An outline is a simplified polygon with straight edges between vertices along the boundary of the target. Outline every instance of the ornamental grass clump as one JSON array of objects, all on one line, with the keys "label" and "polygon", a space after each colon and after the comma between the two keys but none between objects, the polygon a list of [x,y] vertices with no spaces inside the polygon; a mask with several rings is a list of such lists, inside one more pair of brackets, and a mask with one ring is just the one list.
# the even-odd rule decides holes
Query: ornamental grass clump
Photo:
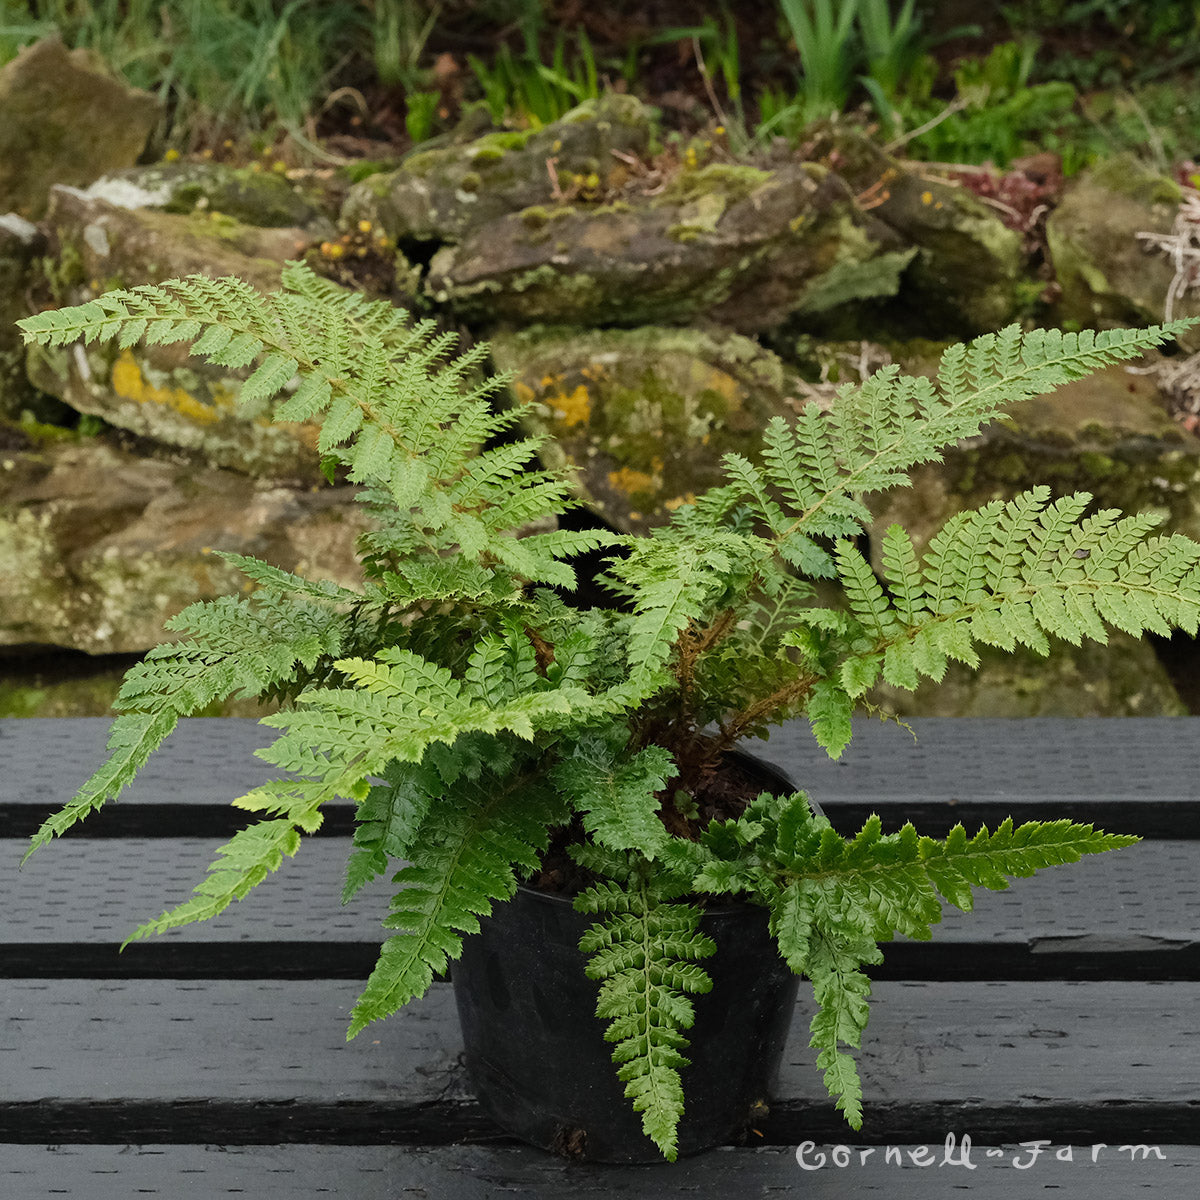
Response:
[{"label": "ornamental grass clump", "polygon": [[[583,940],[619,1074],[648,1135],[672,1159],[686,1090],[688,1031],[710,981],[703,964],[715,947],[698,928],[704,897],[738,898],[764,907],[780,954],[815,990],[811,1042],[830,1092],[854,1129],[862,1124],[861,1090],[852,1054],[868,1021],[869,967],[895,933],[926,940],[947,902],[969,910],[973,891],[1136,841],[1063,820],[925,838],[910,826],[885,834],[877,816],[848,838],[811,810],[805,794],[748,796],[721,809],[708,800],[732,748],[783,720],[806,716],[819,743],[835,758],[851,738],[851,712],[878,680],[907,689],[941,678],[950,659],[977,665],[977,645],[1048,652],[1051,640],[1196,629],[1200,616],[1200,545],[1154,532],[1160,517],[1093,509],[1086,493],[1054,499],[1045,487],[951,517],[922,555],[896,525],[881,543],[882,579],[859,548],[870,517],[863,495],[907,484],[910,473],[1014,403],[1144,352],[1184,326],[1074,334],[1012,327],[945,352],[935,381],[885,369],[789,422],[775,417],[764,431],[760,464],[729,453],[723,483],[674,513],[669,524],[643,537],[552,527],[576,501],[568,476],[538,466],[540,439],[520,435],[515,410],[494,404],[504,381],[480,376],[483,347],[452,358],[452,339],[383,302],[368,302],[291,263],[279,291],[264,296],[237,279],[192,278],[121,291],[21,321],[27,340],[48,346],[110,338],[120,345],[190,342],[193,354],[230,370],[258,363],[241,392],[242,403],[274,402],[275,421],[318,423],[323,466],[354,484],[371,520],[360,542],[364,581],[359,589],[303,578],[251,557],[225,554],[249,579],[248,592],[191,605],[169,623],[176,637],[129,670],[117,700],[108,760],[32,839],[36,849],[120,793],[180,719],[228,696],[276,698],[284,707],[261,722],[277,736],[260,753],[281,775],[232,802],[254,818],[226,844],[190,900],[137,928],[135,939],[216,915],[275,870],[321,825],[323,804],[346,797],[358,805],[344,898],[379,876],[395,873],[387,939],[351,1017],[350,1036],[424,993],[493,906],[544,875],[552,852],[581,879],[573,904],[596,918]],[[604,552],[611,606],[573,607],[574,557]]]}]

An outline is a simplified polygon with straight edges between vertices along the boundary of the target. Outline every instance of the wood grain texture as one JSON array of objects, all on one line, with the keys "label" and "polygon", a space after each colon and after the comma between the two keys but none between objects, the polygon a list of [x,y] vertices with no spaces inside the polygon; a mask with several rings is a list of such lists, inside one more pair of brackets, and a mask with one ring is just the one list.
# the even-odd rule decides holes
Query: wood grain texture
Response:
[{"label": "wood grain texture", "polygon": [[[380,1103],[395,1120],[403,1114],[420,1125],[421,1110],[430,1109],[444,1122],[446,1104],[470,1106],[468,1085],[458,1060],[460,1041],[450,989],[445,984],[348,1044],[343,1033],[357,986],[342,981],[139,981],[11,980],[3,988],[0,1056],[3,1066],[2,1136],[11,1139],[38,1106],[47,1140],[69,1140],[72,1130],[51,1135],[53,1109],[76,1113],[86,1104],[148,1111],[180,1101],[203,1106],[211,1120],[226,1112],[230,1128],[210,1127],[209,1140],[234,1141],[260,1117],[244,1110],[286,1108],[295,1135],[336,1122],[336,1110]],[[932,1122],[957,1109],[994,1128],[999,1120],[1058,1129],[1069,1111],[1073,1129],[1109,1133],[1113,1113],[1139,1127],[1138,1141],[1150,1136],[1144,1124],[1163,1120],[1161,1138],[1200,1125],[1200,984],[1110,983],[947,983],[883,982],[874,988],[872,1019],[860,1055],[867,1137],[890,1137],[913,1128],[912,1112]],[[771,1137],[776,1142],[799,1141],[807,1129],[840,1131],[806,1042],[812,1001],[804,996],[798,1005],[778,1087]],[[170,1137],[169,1114],[159,1113],[154,1137]]]},{"label": "wood grain texture", "polygon": [[[744,748],[776,763],[828,810],[838,828],[856,827],[874,810],[891,826],[910,818],[935,834],[954,821],[995,823],[1011,812],[1021,820],[1055,815],[1096,821],[1113,831],[1168,838],[1200,838],[1200,779],[1187,752],[1200,735],[1200,718],[1038,719],[923,719],[911,720],[909,728],[873,720],[855,721],[853,741],[839,760],[830,760],[814,741],[805,722],[791,722],[777,729],[766,743],[753,742]],[[93,817],[78,831],[88,836],[220,836],[237,827],[243,814],[229,814],[227,801],[277,773],[252,754],[276,734],[248,720],[211,718],[184,720],[119,801]],[[104,718],[44,719],[0,718],[0,834],[27,836],[44,814],[66,801],[102,760],[109,722]],[[350,805],[332,805],[328,832],[346,832]]]},{"label": "wood grain texture", "polygon": [[[339,901],[350,841],[337,838],[312,839],[248,898],[215,918],[130,947],[118,959],[116,946],[142,921],[187,898],[215,854],[215,839],[75,839],[43,849],[19,871],[0,871],[0,975],[151,975],[311,977],[363,978],[373,964],[392,887],[388,877],[380,878],[345,907]],[[901,939],[886,948],[886,972],[917,978],[976,977],[1071,977],[1102,956],[1108,976],[1200,978],[1200,841],[1149,842],[1016,881],[1007,892],[979,892],[972,914],[948,906],[930,944]],[[24,850],[24,842],[0,839],[0,863],[15,864]],[[296,961],[302,945],[308,961]]]},{"label": "wood grain texture", "polygon": [[[66,1195],[86,1200],[124,1200],[143,1191],[171,1198],[244,1194],[259,1200],[304,1200],[327,1196],[367,1200],[498,1200],[658,1196],[665,1200],[802,1197],[806,1200],[842,1200],[859,1196],[914,1200],[952,1194],[968,1200],[1011,1200],[1015,1197],[1045,1196],[1049,1200],[1124,1200],[1142,1196],[1165,1200],[1193,1200],[1200,1167],[1200,1148],[1162,1143],[1147,1153],[1117,1144],[1099,1149],[1093,1163],[1091,1145],[1070,1146],[1073,1162],[1054,1157],[1068,1148],[1052,1144],[1031,1162],[1031,1151],[1020,1147],[973,1145],[968,1159],[975,1167],[937,1165],[945,1156],[944,1141],[896,1147],[886,1163],[879,1147],[861,1164],[857,1147],[846,1167],[802,1171],[791,1148],[719,1150],[671,1165],[582,1169],[529,1149],[510,1145],[419,1148],[384,1146],[328,1146],[210,1147],[175,1145],[129,1147],[78,1145],[7,1147],[0,1169],[0,1194],[17,1198]],[[804,1158],[810,1165],[835,1147],[822,1144]]]}]

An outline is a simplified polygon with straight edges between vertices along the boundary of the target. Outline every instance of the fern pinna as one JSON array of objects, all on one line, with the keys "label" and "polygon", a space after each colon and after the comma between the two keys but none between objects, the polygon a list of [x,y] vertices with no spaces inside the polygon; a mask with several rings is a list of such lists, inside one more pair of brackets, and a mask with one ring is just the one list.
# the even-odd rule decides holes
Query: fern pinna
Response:
[{"label": "fern pinna", "polygon": [[[760,797],[702,817],[705,782],[735,743],[787,718],[804,716],[831,756],[844,749],[854,706],[879,679],[906,689],[942,675],[949,659],[975,664],[978,644],[1047,652],[1051,640],[1195,628],[1200,620],[1200,550],[1188,538],[1155,535],[1155,517],[1089,510],[1088,495],[1053,498],[1044,487],[951,518],[922,555],[899,527],[881,539],[882,578],[858,546],[871,521],[863,496],[895,486],[1009,405],[1159,344],[1183,326],[1079,335],[1008,329],[945,352],[936,380],[904,377],[891,367],[764,433],[761,463],[727,454],[725,483],[676,511],[670,524],[641,539],[555,527],[575,496],[568,475],[538,466],[539,440],[519,435],[516,410],[495,404],[504,381],[482,375],[483,346],[452,358],[452,338],[382,302],[368,302],[291,263],[279,291],[263,296],[238,280],[196,277],[114,293],[20,322],[29,342],[189,343],[196,356],[228,368],[250,368],[240,402],[281,422],[313,422],[326,474],[354,485],[371,521],[359,544],[365,575],[357,590],[308,579],[245,556],[226,555],[248,578],[246,594],[190,605],[169,624],[176,637],[129,671],[118,698],[108,760],[34,836],[33,850],[119,794],[180,719],[232,694],[281,700],[274,742],[260,753],[281,775],[233,802],[258,819],[224,845],[192,899],[135,930],[136,938],[217,914],[279,867],[322,822],[322,805],[341,796],[358,804],[344,898],[383,874],[397,885],[380,958],[352,1015],[351,1034],[423,993],[495,904],[537,875],[551,842],[565,846],[589,879],[574,903],[597,918],[582,943],[620,1076],[648,1135],[672,1158],[686,1091],[688,1032],[710,982],[703,963],[713,948],[699,928],[702,896],[741,897],[764,907],[782,958],[812,981],[817,1007],[810,1034],[830,1092],[855,1128],[861,1122],[861,1089],[851,1055],[868,1021],[868,968],[893,934],[927,938],[944,901],[967,909],[972,891],[1132,841],[1059,821],[929,840],[908,827],[885,836],[876,817],[847,839],[810,811],[803,794]],[[611,606],[569,606],[577,554],[607,548]]]}]

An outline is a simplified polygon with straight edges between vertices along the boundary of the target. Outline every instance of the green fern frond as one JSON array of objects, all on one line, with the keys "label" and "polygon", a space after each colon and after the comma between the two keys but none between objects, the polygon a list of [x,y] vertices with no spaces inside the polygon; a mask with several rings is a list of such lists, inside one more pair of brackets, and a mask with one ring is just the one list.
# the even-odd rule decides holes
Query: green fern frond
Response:
[{"label": "green fern frond", "polygon": [[385,301],[373,302],[317,279],[305,265],[293,262],[284,272],[282,289],[264,296],[241,280],[197,277],[107,293],[81,306],[36,314],[20,323],[27,340],[45,345],[101,340],[165,342],[190,341],[192,354],[229,369],[261,360],[240,391],[243,405],[253,412],[276,401],[275,420],[320,422],[318,451],[342,465],[351,481],[364,484],[363,499],[376,522],[367,553],[368,569],[395,566],[396,559],[417,551],[489,562],[517,572],[528,565],[538,581],[569,586],[569,570],[558,563],[559,547],[549,540],[523,554],[500,535],[561,512],[571,501],[569,490],[556,472],[520,469],[536,455],[540,441],[531,437],[484,449],[484,443],[512,425],[511,414],[492,414],[488,401],[506,382],[501,377],[475,378],[487,352],[481,345],[448,360],[454,337],[435,333],[432,321],[417,323]]},{"label": "green fern frond", "polygon": [[920,836],[910,824],[887,836],[875,814],[852,839],[840,836],[825,817],[814,814],[803,792],[779,797],[765,793],[750,803],[739,819],[711,823],[685,852],[664,855],[673,870],[691,872],[693,890],[705,893],[749,892],[768,908],[771,933],[791,970],[810,977],[819,1008],[811,1026],[812,1042],[831,1094],[855,1129],[861,1121],[861,1088],[853,1061],[843,1047],[858,1047],[869,1016],[869,982],[861,968],[882,960],[877,944],[900,934],[927,941],[943,913],[941,898],[966,911],[972,906],[974,888],[1006,889],[1011,878],[1026,877],[1043,868],[1079,861],[1080,857],[1133,845],[1138,838],[1108,834],[1071,821],[1030,822],[1015,828],[1009,819],[992,832],[983,827],[970,839],[959,825],[941,840]]},{"label": "green fern frond", "polygon": [[1193,633],[1200,624],[1200,546],[1184,536],[1146,537],[1158,520],[1150,514],[1124,518],[1111,509],[1084,517],[1090,497],[1086,492],[1051,502],[1047,488],[1036,488],[1007,503],[995,502],[975,512],[955,514],[931,542],[924,562],[919,565],[909,537],[897,526],[887,532],[882,553],[893,596],[886,595],[857,548],[840,543],[835,554],[851,609],[866,641],[843,664],[839,681],[852,696],[862,695],[880,674],[895,687],[916,688],[921,676],[940,679],[950,658],[976,665],[975,642],[1010,649],[1018,643],[1047,654],[1050,635],[1078,644],[1086,637],[1105,642],[1109,625],[1134,635],[1180,628]]},{"label": "green fern frond", "polygon": [[192,899],[140,926],[126,939],[123,945],[178,927],[216,916],[236,900],[240,900],[255,886],[281,866],[284,856],[293,856],[300,846],[300,834],[289,821],[280,819],[260,822],[240,831],[218,850],[219,857],[210,867],[206,878],[197,885]]},{"label": "green fern frond", "polygon": [[108,757],[104,763],[79,789],[73,799],[62,808],[44,820],[32,838],[22,860],[22,864],[39,848],[62,834],[113,798],[132,782],[139,770],[177,725],[178,712],[169,709],[159,712],[141,712],[119,715],[110,728],[107,744]]},{"label": "green fern frond", "polygon": [[343,905],[372,880],[386,873],[390,862],[408,858],[436,796],[443,790],[443,781],[426,761],[419,764],[392,762],[381,773],[382,782],[371,786],[366,796],[357,803],[353,841],[354,847],[347,865],[347,876],[342,898]]},{"label": "green fern frond", "polygon": [[634,543],[627,558],[612,566],[611,574],[621,590],[633,599],[633,613],[628,632],[628,661],[635,672],[651,673],[670,659],[680,633],[692,623],[702,621],[730,587],[744,587],[754,576],[757,565],[771,555],[768,544],[755,538],[722,530],[696,539],[674,540],[669,536],[646,539]]},{"label": "green fern frond", "polygon": [[812,938],[806,960],[806,968],[818,1008],[810,1024],[810,1046],[818,1051],[816,1066],[823,1072],[825,1086],[852,1129],[859,1130],[862,1125],[862,1088],[854,1058],[841,1047],[860,1048],[862,1035],[869,1021],[870,981],[861,969],[862,965],[881,963],[883,955],[870,936],[837,936],[818,915],[816,935]]},{"label": "green fern frond", "polygon": [[266,594],[261,599],[229,596],[193,604],[166,622],[168,629],[185,633],[185,640],[156,647],[126,673],[115,704],[117,710],[168,709],[181,716],[196,712],[214,701],[233,695],[258,696],[294,678],[299,668],[312,668],[320,657],[338,654],[350,628],[346,615],[323,605]]},{"label": "green fern frond", "polygon": [[1029,877],[1042,868],[1077,862],[1083,856],[1131,846],[1140,840],[1135,836],[1106,834],[1089,824],[1077,824],[1065,819],[1046,822],[1028,822],[1016,827],[1009,817],[990,834],[985,827],[969,839],[961,825],[955,826],[943,841],[926,838],[919,839],[920,864],[929,881],[948,902],[967,912],[973,905],[972,889],[978,887],[1004,891],[1009,885],[1008,878]]},{"label": "green fern frond", "polygon": [[531,740],[537,731],[602,712],[605,703],[570,685],[554,688],[538,676],[542,689],[510,696],[494,704],[482,696],[479,681],[459,680],[450,670],[401,647],[381,650],[374,659],[339,659],[333,664],[350,686],[310,688],[297,698],[297,708],[262,718],[262,724],[285,731],[259,755],[284,770],[307,778],[291,785],[292,805],[284,810],[297,822],[333,797],[352,795],[365,777],[379,775],[393,762],[419,764],[432,746],[453,744],[468,735],[510,733],[522,739]]},{"label": "green fern frond", "polygon": [[453,806],[441,805],[425,818],[418,863],[402,868],[393,881],[404,886],[395,894],[385,927],[402,931],[385,940],[378,961],[354,1009],[347,1037],[351,1038],[371,1022],[383,1018],[427,990],[434,976],[462,952],[462,935],[479,931],[478,917],[490,914],[493,901],[510,899],[517,887],[516,871],[533,872],[548,843],[547,829],[566,818],[565,805],[552,789],[539,788],[534,781],[520,776],[506,779],[489,776],[479,782],[458,781]]},{"label": "green fern frond", "polygon": [[634,1110],[642,1114],[642,1128],[670,1162],[677,1157],[677,1125],[685,1107],[680,1072],[688,1064],[686,1031],[694,1022],[694,1008],[687,996],[711,990],[711,979],[698,963],[715,952],[715,943],[699,932],[700,910],[691,904],[664,903],[656,888],[642,879],[630,880],[623,889],[607,884],[590,889],[575,901],[581,911],[608,914],[607,919],[592,926],[581,939],[580,949],[590,956],[586,973],[601,984],[596,1015],[609,1022],[605,1037],[615,1045],[612,1057]]},{"label": "green fern frond", "polygon": [[676,771],[670,752],[658,746],[649,746],[627,759],[608,754],[598,738],[577,742],[573,754],[553,767],[551,778],[576,811],[582,814],[584,829],[602,845],[613,850],[635,850],[651,861],[665,848],[669,834],[659,816],[659,794]]},{"label": "green fern frond", "polygon": [[329,580],[305,578],[255,558],[229,551],[215,550],[215,555],[236,568],[263,590],[282,597],[300,597],[337,605],[343,605],[360,603],[364,600],[364,593],[343,587]]},{"label": "green fern frond", "polygon": [[[1141,330],[1068,333],[1038,329],[1023,334],[1016,325],[945,351],[936,384],[923,377],[902,376],[895,367],[885,368],[859,384],[840,388],[827,413],[810,404],[792,426],[775,417],[764,434],[764,467],[756,468],[736,456],[725,461],[734,491],[752,502],[777,539],[799,531],[811,538],[847,538],[862,530],[871,518],[860,496],[906,484],[912,467],[938,459],[945,448],[976,433],[1005,407],[1048,391],[1108,365],[1132,358],[1174,336],[1189,325],[1187,321]],[[774,494],[783,504],[786,520],[781,522]]]},{"label": "green fern frond", "polygon": [[[181,718],[201,710],[214,701],[232,696],[258,696],[294,680],[301,669],[311,669],[321,656],[338,654],[347,631],[347,617],[323,605],[268,596],[261,598],[227,597],[196,603],[168,621],[167,628],[187,633],[183,641],[157,647],[127,671],[114,706],[119,714],[110,730],[107,761],[87,780],[68,804],[45,820],[32,839],[24,858],[121,793]],[[322,601],[334,597],[321,593]]]}]

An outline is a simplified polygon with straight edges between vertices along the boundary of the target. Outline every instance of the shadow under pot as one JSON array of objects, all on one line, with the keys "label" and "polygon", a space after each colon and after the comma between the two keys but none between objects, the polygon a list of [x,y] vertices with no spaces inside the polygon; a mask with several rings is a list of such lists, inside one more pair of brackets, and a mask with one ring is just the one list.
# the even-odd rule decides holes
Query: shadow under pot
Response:
[{"label": "shadow under pot", "polygon": [[[579,940],[595,918],[575,911],[570,899],[521,887],[511,901],[496,905],[478,933],[465,938],[462,957],[453,964],[452,977],[464,1042],[467,1068],[482,1107],[499,1126],[530,1144],[574,1158],[613,1163],[662,1162],[661,1152],[642,1131],[641,1118],[625,1095],[604,1034],[606,1023],[595,1015],[599,984],[587,977]],[[722,1144],[744,1132],[775,1084],[800,982],[783,961],[769,932],[767,910],[751,904],[708,906],[699,927],[716,945],[716,953],[702,962],[714,985],[708,993],[692,996],[696,1016],[684,1053],[691,1063],[681,1071],[686,1106],[677,1132],[681,1156]],[[736,754],[737,766],[762,790],[786,795],[796,790],[781,772],[762,761]]]}]

